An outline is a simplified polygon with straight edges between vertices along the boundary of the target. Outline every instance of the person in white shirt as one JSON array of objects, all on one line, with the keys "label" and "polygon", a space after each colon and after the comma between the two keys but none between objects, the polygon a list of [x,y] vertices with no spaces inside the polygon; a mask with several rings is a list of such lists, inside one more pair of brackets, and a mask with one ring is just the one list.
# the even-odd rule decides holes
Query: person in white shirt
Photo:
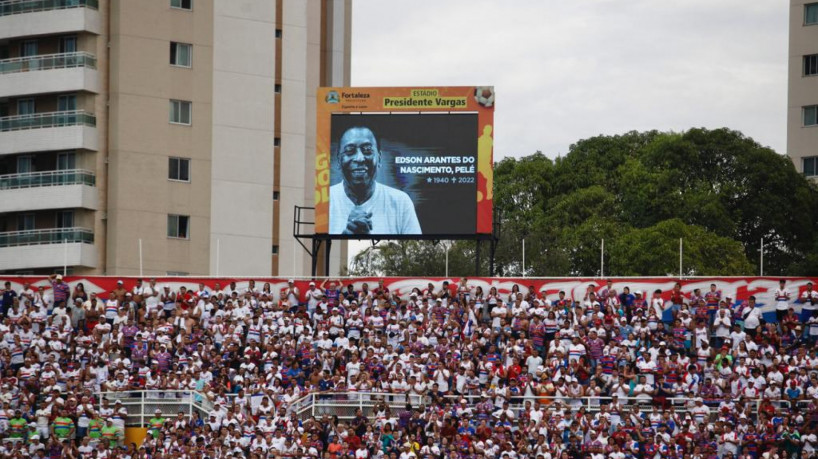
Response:
[{"label": "person in white shirt", "polygon": [[814,290],[812,282],[807,282],[805,291],[801,293],[800,300],[802,304],[801,313],[801,322],[807,322],[812,317],[816,315],[815,312],[818,311],[818,291]]},{"label": "person in white shirt", "polygon": [[756,299],[755,296],[750,296],[748,299],[748,309],[744,313],[744,329],[747,334],[754,338],[759,328],[762,317],[761,311],[755,306]]},{"label": "person in white shirt", "polygon": [[730,317],[727,313],[727,309],[720,309],[717,314],[714,320],[715,335],[718,339],[715,346],[719,347],[723,344],[724,340],[730,336],[730,332],[732,325]]},{"label": "person in white shirt", "polygon": [[376,176],[381,166],[381,155],[375,134],[368,127],[351,127],[344,132],[340,139],[336,157],[343,180],[330,187],[329,234],[421,234],[422,232],[415,210],[414,204],[408,194],[402,191],[377,182]]},{"label": "person in white shirt", "polygon": [[710,408],[704,405],[702,398],[695,398],[695,406],[691,407],[689,410],[691,414],[694,418],[697,425],[702,423],[708,420],[710,413]]},{"label": "person in white shirt", "polygon": [[779,288],[775,291],[776,315],[777,320],[780,324],[786,315],[789,308],[789,303],[791,296],[789,290],[785,287],[786,281],[784,278],[779,281]]},{"label": "person in white shirt", "polygon": [[729,453],[734,456],[738,453],[739,436],[733,430],[731,425],[727,423],[724,428],[725,430],[721,437],[719,442],[723,449],[723,453]]}]

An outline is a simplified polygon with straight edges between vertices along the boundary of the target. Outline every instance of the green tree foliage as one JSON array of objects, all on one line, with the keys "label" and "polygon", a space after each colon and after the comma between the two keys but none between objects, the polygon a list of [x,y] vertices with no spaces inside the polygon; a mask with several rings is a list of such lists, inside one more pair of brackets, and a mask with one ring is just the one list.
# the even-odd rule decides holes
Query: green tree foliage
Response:
[{"label": "green tree foliage", "polygon": [[[600,275],[600,240],[606,240],[605,275],[662,275],[678,273],[678,239],[683,238],[685,275],[744,275],[757,273],[761,238],[765,240],[765,275],[818,275],[818,189],[795,170],[791,161],[736,131],[693,129],[683,133],[633,132],[617,136],[600,136],[582,140],[571,146],[568,154],[553,161],[539,152],[521,159],[506,158],[495,165],[495,217],[501,228],[496,257],[497,275],[565,276]],[[428,242],[401,242],[380,246],[371,258],[374,272],[395,275],[442,275],[445,268],[445,246]],[[460,241],[449,252],[449,275],[474,274],[474,242]],[[522,273],[521,240],[526,239],[526,267]],[[356,258],[352,271],[362,274],[363,266]],[[488,256],[488,243],[482,253]]]}]

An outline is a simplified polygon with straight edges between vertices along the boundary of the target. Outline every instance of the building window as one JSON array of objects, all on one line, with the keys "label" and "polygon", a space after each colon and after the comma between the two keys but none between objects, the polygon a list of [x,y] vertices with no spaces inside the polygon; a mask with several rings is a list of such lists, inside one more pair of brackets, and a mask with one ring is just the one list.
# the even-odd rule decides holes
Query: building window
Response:
[{"label": "building window", "polygon": [[18,220],[17,231],[30,231],[35,229],[35,224],[36,220],[35,218],[35,214],[31,213],[26,214],[22,214],[18,216]]},{"label": "building window", "polygon": [[59,39],[58,47],[59,53],[72,53],[77,52],[77,37],[72,35],[73,36],[69,36],[61,37]]},{"label": "building window", "polygon": [[192,102],[176,100],[170,100],[170,122],[176,124],[190,125],[192,116]]},{"label": "building window", "polygon": [[189,182],[190,180],[190,159],[186,158],[170,157],[169,160],[169,173],[168,178],[171,180]]},{"label": "building window", "polygon": [[276,29],[275,32],[275,38],[279,39],[282,38],[282,29]]},{"label": "building window", "polygon": [[63,95],[58,97],[58,104],[57,111],[73,111],[77,110],[77,97],[73,93],[69,95]]},{"label": "building window", "polygon": [[818,24],[818,3],[810,3],[805,5],[805,19],[804,21],[805,25],[811,25]]},{"label": "building window", "polygon": [[803,106],[803,122],[804,126],[813,126],[818,125],[818,105],[814,105],[810,106]]},{"label": "building window", "polygon": [[26,40],[20,44],[20,57],[25,57],[36,56],[38,53],[38,40]]},{"label": "building window", "polygon": [[34,157],[31,155],[21,155],[16,158],[16,173],[28,173],[35,172],[34,165]]},{"label": "building window", "polygon": [[64,153],[59,153],[57,157],[57,170],[71,170],[76,169],[76,154],[73,152],[66,152]]},{"label": "building window", "polygon": [[171,7],[179,9],[192,10],[192,1],[194,0],[171,0]]},{"label": "building window", "polygon": [[282,90],[282,85],[280,84],[275,84],[274,87],[274,91],[276,94],[280,94]]},{"label": "building window", "polygon": [[274,147],[280,147],[281,143],[281,139],[279,137],[275,137],[274,140]]},{"label": "building window", "polygon": [[805,157],[807,158],[802,158],[803,172],[806,177],[818,177],[818,157]]},{"label": "building window", "polygon": [[33,99],[19,99],[17,102],[17,115],[30,115],[35,114],[36,109],[35,100]]},{"label": "building window", "polygon": [[184,276],[188,276],[190,275],[189,272],[179,271],[166,271],[166,275],[169,276],[180,276],[180,277]]},{"label": "building window", "polygon": [[274,201],[278,201],[280,198],[280,192],[278,191],[274,191],[273,194],[273,199]]},{"label": "building window", "polygon": [[168,215],[167,234],[169,238],[189,239],[189,216],[177,215]]},{"label": "building window", "polygon": [[278,255],[279,253],[279,246],[277,245],[273,245],[272,248],[272,254],[274,255]]},{"label": "building window", "polygon": [[810,55],[803,56],[803,76],[811,76],[818,75],[818,54],[814,54]]},{"label": "building window", "polygon": [[170,45],[170,64],[175,66],[186,67],[191,67],[192,45],[183,43],[171,42]]},{"label": "building window", "polygon": [[74,211],[59,211],[56,215],[56,228],[74,228]]}]

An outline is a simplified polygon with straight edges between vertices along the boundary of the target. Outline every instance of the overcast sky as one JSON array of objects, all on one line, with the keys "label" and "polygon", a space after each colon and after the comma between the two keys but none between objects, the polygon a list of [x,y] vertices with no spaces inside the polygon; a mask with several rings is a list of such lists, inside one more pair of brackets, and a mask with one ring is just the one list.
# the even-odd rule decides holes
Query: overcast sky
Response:
[{"label": "overcast sky", "polygon": [[495,118],[495,158],[527,155],[539,150],[552,157],[565,153],[574,141],[600,134],[618,134],[633,130],[684,130],[695,127],[736,129],[783,154],[786,142],[787,40],[788,2],[781,0],[437,0],[353,0],[352,86],[379,86],[494,85],[497,96]]}]

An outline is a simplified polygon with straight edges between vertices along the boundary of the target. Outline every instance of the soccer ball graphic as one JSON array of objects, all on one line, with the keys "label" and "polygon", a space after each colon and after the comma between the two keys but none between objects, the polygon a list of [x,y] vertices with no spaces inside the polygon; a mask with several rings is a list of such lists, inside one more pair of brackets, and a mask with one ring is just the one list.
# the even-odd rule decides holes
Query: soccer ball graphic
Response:
[{"label": "soccer ball graphic", "polygon": [[479,104],[487,108],[489,108],[493,106],[495,96],[494,95],[494,91],[492,86],[486,86],[482,87],[476,87],[474,94],[475,101]]}]

